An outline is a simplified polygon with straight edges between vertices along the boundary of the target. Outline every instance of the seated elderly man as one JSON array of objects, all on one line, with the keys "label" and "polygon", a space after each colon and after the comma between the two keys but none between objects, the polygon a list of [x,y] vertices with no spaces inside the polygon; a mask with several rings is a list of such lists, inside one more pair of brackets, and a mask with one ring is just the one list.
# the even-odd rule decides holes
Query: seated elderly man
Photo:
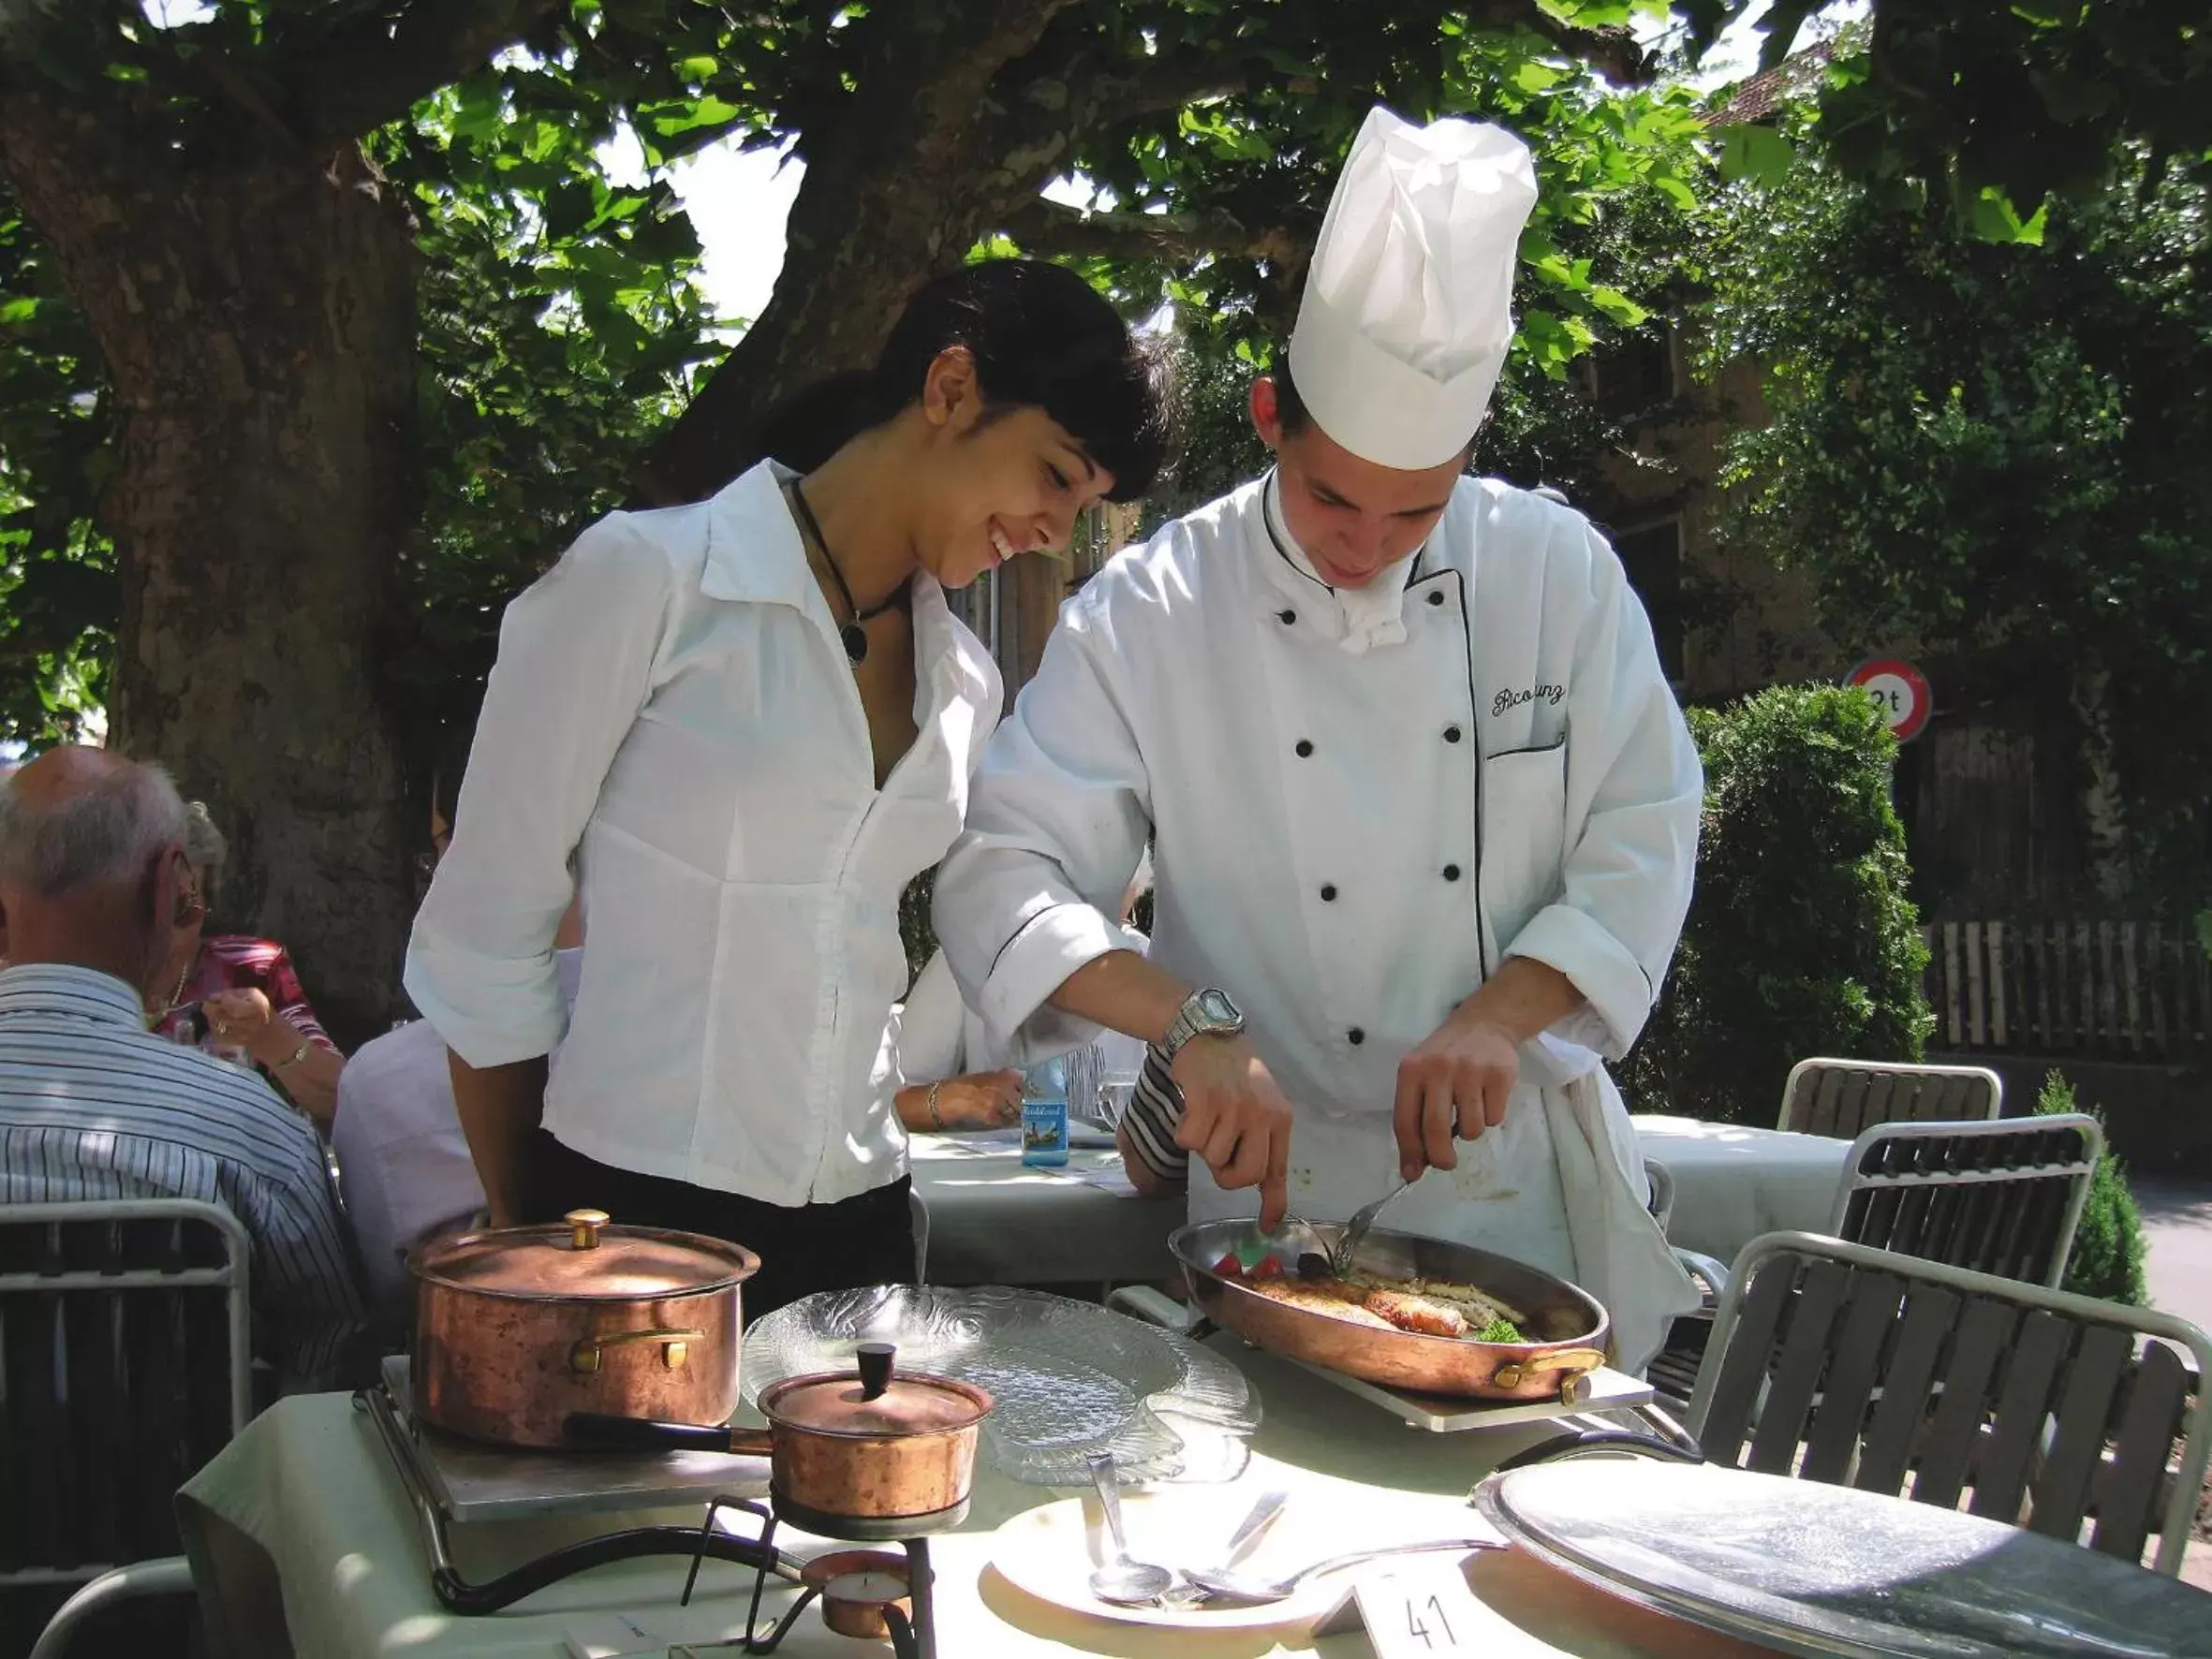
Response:
[{"label": "seated elderly man", "polygon": [[243,1223],[254,1244],[250,1271],[258,1348],[290,1388],[327,1386],[363,1314],[315,1129],[256,1075],[148,1033],[145,1011],[180,935],[198,926],[200,909],[184,848],[186,807],[164,771],[90,748],[61,748],[43,755],[0,785],[0,899],[9,966],[0,973],[0,1202],[180,1197],[220,1203]]}]

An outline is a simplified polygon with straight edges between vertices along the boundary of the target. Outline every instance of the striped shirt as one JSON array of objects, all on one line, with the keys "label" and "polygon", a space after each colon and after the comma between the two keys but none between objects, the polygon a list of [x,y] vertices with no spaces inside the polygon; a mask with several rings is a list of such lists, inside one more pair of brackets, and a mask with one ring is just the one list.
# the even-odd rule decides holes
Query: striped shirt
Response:
[{"label": "striped shirt", "polygon": [[256,1318],[256,1350],[274,1362],[289,1387],[311,1387],[326,1379],[364,1318],[316,1130],[255,1075],[147,1032],[140,995],[114,976],[71,964],[32,963],[0,970],[0,1203],[179,1197],[219,1203],[240,1219],[253,1242],[249,1279]]},{"label": "striped shirt", "polygon": [[1184,1111],[1184,1099],[1157,1047],[1148,1047],[1131,1098],[1119,1125],[1125,1155],[1136,1157],[1158,1178],[1169,1183],[1187,1181],[1189,1154],[1176,1144],[1174,1134]]}]

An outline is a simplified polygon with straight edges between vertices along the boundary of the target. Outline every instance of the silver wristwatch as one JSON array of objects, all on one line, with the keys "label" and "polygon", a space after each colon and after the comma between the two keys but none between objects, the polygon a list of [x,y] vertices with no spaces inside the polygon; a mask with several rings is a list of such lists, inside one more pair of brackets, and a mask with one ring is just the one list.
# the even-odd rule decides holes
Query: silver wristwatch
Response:
[{"label": "silver wristwatch", "polygon": [[1246,1028],[1245,1015],[1227,992],[1215,987],[1195,991],[1185,1002],[1158,1047],[1163,1064],[1171,1064],[1179,1050],[1193,1037],[1203,1035],[1239,1035]]}]

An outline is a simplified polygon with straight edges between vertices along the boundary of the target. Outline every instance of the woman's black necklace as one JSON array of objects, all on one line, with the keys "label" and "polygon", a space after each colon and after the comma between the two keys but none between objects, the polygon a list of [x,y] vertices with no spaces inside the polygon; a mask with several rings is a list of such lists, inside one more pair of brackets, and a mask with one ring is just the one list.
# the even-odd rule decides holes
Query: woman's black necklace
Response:
[{"label": "woman's black necklace", "polygon": [[902,605],[909,589],[904,582],[880,603],[863,611],[859,608],[800,485],[795,479],[789,486],[789,492],[805,530],[825,564],[850,617],[838,630],[848,657],[855,667],[864,662],[870,646],[863,625],[876,617]]}]

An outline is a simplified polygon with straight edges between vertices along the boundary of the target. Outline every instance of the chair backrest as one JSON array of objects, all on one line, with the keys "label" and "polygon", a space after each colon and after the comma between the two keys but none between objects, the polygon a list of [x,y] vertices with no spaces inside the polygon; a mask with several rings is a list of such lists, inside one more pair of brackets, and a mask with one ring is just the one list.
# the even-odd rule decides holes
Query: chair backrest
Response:
[{"label": "chair backrest", "polygon": [[2099,1122],[2085,1113],[1986,1122],[1880,1124],[1863,1132],[1854,1143],[1835,1198],[1827,1231],[1837,1238],[1959,1268],[2057,1287],[2064,1276],[2071,1247],[2104,1140]]},{"label": "chair backrest", "polygon": [[0,1585],[87,1580],[111,1566],[174,1554],[180,1548],[172,1501],[178,1488],[241,1429],[251,1413],[248,1235],[221,1206],[184,1199],[0,1204]]},{"label": "chair backrest", "polygon": [[1854,1138],[1869,1126],[1891,1122],[1985,1121],[2000,1116],[2003,1085],[1997,1073],[1985,1067],[1869,1062],[1832,1058],[1810,1058],[1798,1063],[1789,1075],[1777,1124],[1780,1129],[1839,1138]]},{"label": "chair backrest", "polygon": [[2158,1571],[2178,1573],[2212,1450],[2212,1403],[2205,1387],[2212,1340],[2184,1320],[1812,1235],[1777,1232],[1752,1241],[1737,1258],[1692,1395],[1687,1426],[1711,1461],[1891,1493],[1997,1520],[2139,1563],[2150,1545]]}]

